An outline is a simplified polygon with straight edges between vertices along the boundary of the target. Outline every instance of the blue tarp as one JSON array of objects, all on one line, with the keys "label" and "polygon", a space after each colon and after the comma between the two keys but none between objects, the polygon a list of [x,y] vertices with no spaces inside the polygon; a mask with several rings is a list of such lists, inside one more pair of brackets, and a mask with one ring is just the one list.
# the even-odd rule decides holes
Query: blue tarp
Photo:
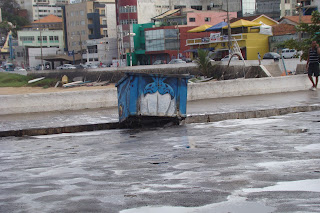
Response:
[{"label": "blue tarp", "polygon": [[221,22],[211,27],[206,29],[205,31],[207,32],[210,31],[216,31],[220,30],[225,26],[227,26],[227,23],[225,22]]}]

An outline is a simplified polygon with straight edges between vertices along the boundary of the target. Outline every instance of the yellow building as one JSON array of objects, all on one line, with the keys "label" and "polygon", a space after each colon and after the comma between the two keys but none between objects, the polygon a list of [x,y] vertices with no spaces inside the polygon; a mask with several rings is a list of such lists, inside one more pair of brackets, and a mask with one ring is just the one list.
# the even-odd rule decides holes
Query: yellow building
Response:
[{"label": "yellow building", "polygon": [[[272,35],[271,26],[278,23],[267,17],[262,15],[254,21],[249,21],[241,19],[231,24],[230,23],[231,31],[231,49],[237,43],[240,48],[241,52],[243,56],[246,60],[258,60],[258,52],[262,56],[269,51],[269,46],[268,37]],[[191,47],[191,49],[203,48],[214,49],[214,52],[216,52],[217,58],[221,58],[229,54],[227,30],[227,26],[222,28],[222,32],[216,33],[211,33],[209,38],[203,38],[191,39],[187,40],[186,45]],[[195,57],[191,54],[191,58]]]}]

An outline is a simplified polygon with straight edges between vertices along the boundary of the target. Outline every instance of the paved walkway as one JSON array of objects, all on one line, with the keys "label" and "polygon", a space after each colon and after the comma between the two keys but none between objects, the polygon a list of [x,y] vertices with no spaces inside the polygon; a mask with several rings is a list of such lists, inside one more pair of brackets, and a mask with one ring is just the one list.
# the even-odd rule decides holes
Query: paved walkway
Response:
[{"label": "paved walkway", "polygon": [[[320,105],[320,90],[316,91],[303,91],[288,93],[283,93],[254,96],[247,96],[227,98],[210,99],[197,101],[188,102],[187,111],[188,116],[194,115],[213,114],[250,111],[269,109],[283,108],[287,107],[304,106]],[[34,128],[44,128],[70,126],[93,124],[117,122],[118,120],[118,115],[117,108],[109,108],[107,109],[96,109],[76,111],[63,111],[40,113],[35,113],[11,115],[2,115],[0,118],[0,131],[20,130]]]}]

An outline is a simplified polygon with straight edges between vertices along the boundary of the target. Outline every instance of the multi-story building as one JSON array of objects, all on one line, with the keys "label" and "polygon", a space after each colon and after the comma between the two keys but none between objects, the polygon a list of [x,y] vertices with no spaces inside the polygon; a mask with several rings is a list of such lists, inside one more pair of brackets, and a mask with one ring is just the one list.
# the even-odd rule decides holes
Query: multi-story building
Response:
[{"label": "multi-story building", "polygon": [[67,5],[63,7],[64,21],[65,45],[67,51],[81,52],[80,53],[85,60],[107,63],[111,63],[112,59],[117,57],[117,45],[116,38],[117,40],[115,13],[115,0],[107,0],[99,1],[89,1]]},{"label": "multi-story building", "polygon": [[[23,47],[24,60],[24,64],[34,67],[42,63],[44,56],[55,55],[59,52],[63,51],[64,47],[64,42],[62,26],[62,19],[52,15],[43,18],[35,21],[31,23],[31,25],[26,27],[22,30],[18,32],[18,43],[20,47]],[[50,67],[54,67],[53,63]]]},{"label": "multi-story building", "polygon": [[298,12],[296,8],[297,2],[297,0],[281,0],[280,10],[281,12],[280,16],[282,17],[287,16],[299,15],[298,14]]},{"label": "multi-story building", "polygon": [[[217,0],[213,2],[212,0],[156,0],[152,1],[148,0],[116,0],[117,22],[118,25],[129,24],[133,24],[137,23],[139,24],[146,23],[150,22],[151,18],[161,14],[169,10],[184,8],[189,8],[197,10],[227,10],[227,6],[226,1],[221,0]],[[241,10],[241,0],[229,0],[228,9],[231,12],[237,12]]]},{"label": "multi-story building", "polygon": [[17,3],[20,5],[21,9],[26,9],[28,12],[28,14],[30,22],[34,21],[47,16],[51,14],[60,17],[62,17],[62,11],[61,6],[69,4],[69,0],[17,0]]},{"label": "multi-story building", "polygon": [[257,6],[256,11],[256,15],[265,15],[275,20],[279,20],[280,18],[280,4],[281,0],[257,0],[256,4]]},{"label": "multi-story building", "polygon": [[[308,15],[311,15],[313,11],[318,11],[320,6],[320,0],[281,0],[281,17],[288,16],[298,16],[300,11],[302,16]],[[301,10],[299,8],[300,6]]]},{"label": "multi-story building", "polygon": [[[159,15],[167,12],[171,10],[180,9],[190,9],[202,11],[218,10],[222,10],[232,12],[237,12],[241,10],[241,0],[228,0],[229,4],[227,5],[226,1],[221,0],[217,0],[213,2],[212,0],[156,0],[152,1],[148,0],[116,0],[116,7],[118,31],[118,40],[120,41],[118,45],[119,51],[119,58],[123,56],[126,53],[131,53],[136,50],[134,50],[134,38],[130,35],[134,35],[133,28],[132,24],[139,24],[150,23],[152,18]],[[184,23],[177,23],[179,24],[187,25],[187,18],[183,16]],[[192,23],[195,17],[190,17]]]}]

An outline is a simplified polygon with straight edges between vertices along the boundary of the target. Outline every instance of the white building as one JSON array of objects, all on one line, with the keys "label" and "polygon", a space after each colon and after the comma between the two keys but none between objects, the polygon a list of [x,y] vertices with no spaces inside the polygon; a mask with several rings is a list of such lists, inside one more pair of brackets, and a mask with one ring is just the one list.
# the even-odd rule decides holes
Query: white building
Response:
[{"label": "white building", "polygon": [[281,13],[280,17],[287,16],[292,16],[297,15],[296,4],[297,4],[297,0],[281,0],[281,2],[280,9]]},{"label": "white building", "polygon": [[21,9],[26,9],[28,12],[28,14],[30,22],[34,21],[47,16],[51,14],[57,16],[61,18],[62,16],[62,11],[61,6],[69,3],[69,0],[17,0],[17,3],[20,5]]}]

